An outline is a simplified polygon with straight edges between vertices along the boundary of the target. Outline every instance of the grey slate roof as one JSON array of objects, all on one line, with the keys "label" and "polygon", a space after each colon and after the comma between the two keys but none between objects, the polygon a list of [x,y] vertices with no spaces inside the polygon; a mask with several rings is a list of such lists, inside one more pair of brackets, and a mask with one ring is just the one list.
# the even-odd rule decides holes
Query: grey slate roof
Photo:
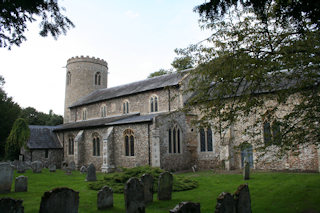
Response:
[{"label": "grey slate roof", "polygon": [[[182,78],[186,73],[184,72],[178,72],[180,73],[175,72],[170,74],[164,75],[135,82],[128,84],[123,85],[109,88],[99,89],[80,99],[71,105],[70,108],[89,104],[101,101],[134,94],[143,92],[162,88],[170,86],[174,86],[178,85]],[[184,70],[187,71],[189,70]]]},{"label": "grey slate roof", "polygon": [[62,149],[62,147],[58,140],[56,134],[52,131],[56,128],[52,126],[43,126],[29,125],[30,133],[30,137],[27,143],[28,148],[31,149]]},{"label": "grey slate roof", "polygon": [[117,125],[125,124],[136,123],[151,122],[153,118],[157,116],[162,113],[155,113],[157,114],[152,114],[137,116],[130,117],[116,121],[105,124],[108,126]]}]

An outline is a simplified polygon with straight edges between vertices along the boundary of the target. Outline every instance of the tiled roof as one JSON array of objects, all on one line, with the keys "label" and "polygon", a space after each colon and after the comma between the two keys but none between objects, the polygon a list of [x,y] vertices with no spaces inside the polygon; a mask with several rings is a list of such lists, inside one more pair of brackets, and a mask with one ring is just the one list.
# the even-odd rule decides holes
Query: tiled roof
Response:
[{"label": "tiled roof", "polygon": [[39,126],[31,125],[29,126],[30,132],[30,137],[27,143],[28,148],[31,149],[62,149],[62,147],[57,137],[52,131],[56,128],[52,126]]},{"label": "tiled roof", "polygon": [[[139,81],[128,84],[123,85],[110,88],[99,89],[80,99],[71,105],[70,108],[89,104],[101,101],[115,98],[134,94],[152,90],[178,85],[181,80],[186,73],[187,72],[173,72],[175,73],[160,76]],[[189,70],[184,70],[187,71]]]}]

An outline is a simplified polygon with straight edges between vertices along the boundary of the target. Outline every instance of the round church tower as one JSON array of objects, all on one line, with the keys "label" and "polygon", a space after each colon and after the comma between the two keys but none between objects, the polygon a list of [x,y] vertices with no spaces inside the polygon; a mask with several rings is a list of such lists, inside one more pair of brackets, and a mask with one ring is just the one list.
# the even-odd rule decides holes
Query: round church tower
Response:
[{"label": "round church tower", "polygon": [[85,96],[98,89],[107,88],[108,72],[108,65],[106,61],[98,58],[90,57],[74,57],[70,58],[67,62],[66,71],[66,79],[65,102],[64,119],[64,123],[73,122],[69,107],[71,105],[81,98]]}]

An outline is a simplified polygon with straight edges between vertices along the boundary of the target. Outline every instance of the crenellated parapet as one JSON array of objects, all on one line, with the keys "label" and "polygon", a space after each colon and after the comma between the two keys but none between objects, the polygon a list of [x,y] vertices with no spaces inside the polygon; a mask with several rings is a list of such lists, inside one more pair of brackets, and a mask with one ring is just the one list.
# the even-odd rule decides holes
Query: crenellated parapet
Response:
[{"label": "crenellated parapet", "polygon": [[105,60],[98,58],[87,56],[75,56],[77,57],[73,57],[67,60],[67,65],[74,63],[83,62],[99,64],[107,67],[108,69],[108,64]]}]

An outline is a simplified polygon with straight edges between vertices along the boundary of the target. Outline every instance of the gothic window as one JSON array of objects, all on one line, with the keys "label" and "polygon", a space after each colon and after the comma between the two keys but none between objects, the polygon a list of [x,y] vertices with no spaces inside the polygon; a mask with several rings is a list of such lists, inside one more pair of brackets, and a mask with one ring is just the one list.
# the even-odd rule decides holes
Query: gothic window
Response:
[{"label": "gothic window", "polygon": [[264,121],[263,128],[264,142],[266,146],[273,144],[277,145],[281,144],[281,137],[280,127],[280,123],[276,121],[274,121],[270,124],[267,120],[265,123]]},{"label": "gothic window", "polygon": [[100,138],[97,134],[97,136],[94,136],[93,139],[93,156],[100,156]]},{"label": "gothic window", "polygon": [[67,73],[67,85],[70,85],[71,83],[71,74],[69,70]]},{"label": "gothic window", "polygon": [[200,130],[200,151],[203,152],[212,152],[213,150],[213,145],[212,132],[211,128],[206,129],[202,128]]},{"label": "gothic window", "polygon": [[95,85],[101,85],[101,73],[99,72],[98,71],[95,75]]},{"label": "gothic window", "polygon": [[45,158],[48,158],[48,153],[49,155],[48,150],[49,149],[46,149],[45,152]]},{"label": "gothic window", "polygon": [[158,112],[158,97],[154,95],[154,97],[153,95],[150,99],[150,112]]},{"label": "gothic window", "polygon": [[129,112],[129,102],[128,101],[124,101],[123,104],[123,114],[128,114]]},{"label": "gothic window", "polygon": [[124,143],[125,151],[125,156],[134,156],[134,132],[130,129],[126,129],[124,132],[124,141],[125,145]]},{"label": "gothic window", "polygon": [[74,153],[74,137],[73,136],[69,136],[68,141],[68,153],[69,155],[73,155]]},{"label": "gothic window", "polygon": [[176,126],[173,126],[175,127],[169,129],[168,132],[168,149],[169,153],[181,153],[181,133],[180,129]]},{"label": "gothic window", "polygon": [[107,107],[104,105],[103,105],[100,110],[101,112],[101,117],[106,117],[107,111]]},{"label": "gothic window", "polygon": [[82,114],[82,120],[86,120],[87,118],[87,110],[85,109],[83,109]]}]

